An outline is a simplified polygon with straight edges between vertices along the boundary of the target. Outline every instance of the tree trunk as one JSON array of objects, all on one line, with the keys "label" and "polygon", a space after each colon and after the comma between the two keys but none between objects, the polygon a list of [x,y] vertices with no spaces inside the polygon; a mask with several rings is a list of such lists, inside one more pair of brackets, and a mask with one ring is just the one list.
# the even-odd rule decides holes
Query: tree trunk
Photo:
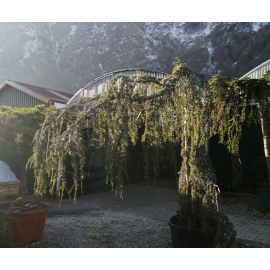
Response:
[{"label": "tree trunk", "polygon": [[189,176],[190,178],[190,168],[188,162],[187,163],[189,156],[189,151],[188,142],[190,142],[190,138],[186,138],[185,141],[185,151],[186,163],[185,165],[186,169],[186,173],[185,177],[186,177],[187,193],[187,213],[188,217],[187,222],[187,228],[194,229],[196,224],[194,217],[192,213],[192,190],[190,181]]},{"label": "tree trunk", "polygon": [[209,157],[210,145],[210,139],[208,138],[209,134],[208,129],[208,124],[206,124],[205,129],[205,148],[206,156]]},{"label": "tree trunk", "polygon": [[21,197],[25,197],[26,195],[27,178],[27,172],[26,165],[28,161],[29,157],[29,150],[25,150],[23,153],[22,158],[22,163],[21,174],[20,185],[19,194]]},{"label": "tree trunk", "polygon": [[259,107],[261,123],[262,132],[263,138],[264,150],[266,162],[267,169],[268,175],[268,180],[270,184],[270,159],[269,155],[270,151],[270,142],[269,135],[270,135],[269,131],[269,127],[268,118],[266,113],[261,111],[260,106],[257,107]]},{"label": "tree trunk", "polygon": [[61,183],[60,170],[61,172],[61,162],[59,157],[58,164],[58,174],[56,186],[56,198],[59,199],[60,199],[60,195]]},{"label": "tree trunk", "polygon": [[[187,120],[185,119],[183,125],[184,123],[184,127],[183,131],[185,135],[184,148],[185,148],[184,153],[185,158],[184,159],[183,161],[186,162],[185,167],[185,179],[187,188],[186,192],[187,206],[187,228],[191,228],[190,229],[194,228],[195,223],[194,218],[192,214],[192,196],[191,191],[192,193],[190,179],[189,180],[190,175],[190,168],[188,162],[190,153],[188,152],[190,151],[189,149],[190,137],[188,137],[187,132]],[[184,109],[186,113],[187,108],[184,108]]]}]

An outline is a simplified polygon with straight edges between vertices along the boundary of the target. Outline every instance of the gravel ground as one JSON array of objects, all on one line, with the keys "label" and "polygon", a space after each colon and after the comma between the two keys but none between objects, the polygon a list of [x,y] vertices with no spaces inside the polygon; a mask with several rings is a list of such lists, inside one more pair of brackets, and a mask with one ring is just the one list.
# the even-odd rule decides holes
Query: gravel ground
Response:
[{"label": "gravel ground", "polygon": [[250,241],[241,239],[236,239],[235,248],[270,248],[270,246],[265,244],[259,243],[254,241]]},{"label": "gravel ground", "polygon": [[[87,213],[78,215],[60,215],[47,218],[44,231],[43,238],[40,242],[35,242],[25,247],[27,248],[171,248],[171,239],[170,230],[167,222],[145,218],[140,216],[133,215],[125,213],[106,211],[91,211]],[[241,239],[236,239],[235,248],[269,248],[269,245]]]},{"label": "gravel ground", "polygon": [[[170,229],[167,222],[143,217],[138,215],[125,213],[118,211],[102,210],[93,210],[85,213],[75,214],[55,215],[47,218],[44,231],[43,238],[40,242],[33,243],[27,246],[29,248],[51,248],[55,247],[60,248],[73,248],[77,247],[96,248],[102,247],[106,248],[113,247],[129,248],[133,247],[140,248],[171,248],[171,240]],[[266,215],[258,210],[257,206],[258,202],[256,196],[244,197],[221,195],[220,209],[228,215],[239,216],[263,219],[267,219]],[[235,248],[269,248],[270,246],[257,242],[240,239],[236,239]],[[169,188],[175,189],[175,187],[165,186]]]},{"label": "gravel ground", "polygon": [[[225,195],[221,196],[220,205],[220,210],[228,215],[234,215],[246,217],[251,218],[255,218],[263,220],[269,219],[270,218],[266,216],[266,213],[264,213],[258,210],[258,200],[256,196],[223,196]],[[270,246],[265,244],[259,243],[254,241],[250,241],[241,239],[236,239],[236,247],[243,248],[269,248]]]},{"label": "gravel ground", "polygon": [[221,196],[220,205],[220,210],[229,215],[237,215],[247,217],[263,219],[267,219],[266,214],[258,210],[258,201],[257,197],[248,197],[228,196]]},{"label": "gravel ground", "polygon": [[106,211],[92,211],[82,215],[72,215],[55,216],[47,218],[44,231],[43,238],[40,242],[32,243],[26,247],[38,248],[36,247],[49,248],[55,247],[58,248],[97,248],[101,247],[106,248],[150,248],[164,248],[171,247],[170,229],[166,222],[150,219],[125,213]]}]

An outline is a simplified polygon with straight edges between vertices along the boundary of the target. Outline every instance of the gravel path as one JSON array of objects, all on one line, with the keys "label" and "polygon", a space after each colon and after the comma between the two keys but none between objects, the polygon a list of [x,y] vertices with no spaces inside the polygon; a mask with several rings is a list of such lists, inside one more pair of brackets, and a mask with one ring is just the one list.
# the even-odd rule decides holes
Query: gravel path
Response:
[{"label": "gravel path", "polygon": [[251,218],[256,218],[260,219],[265,220],[267,219],[266,214],[258,210],[258,200],[256,196],[245,197],[229,196],[221,196],[221,200],[220,207],[221,211],[222,211],[228,215],[236,215]]},{"label": "gravel path", "polygon": [[[55,247],[85,247],[89,248],[106,247],[143,247],[164,248],[171,247],[171,239],[170,230],[167,221],[175,212],[178,208],[177,200],[178,196],[177,190],[159,187],[155,188],[151,188],[147,191],[144,186],[131,184],[125,187],[124,196],[124,200],[115,197],[114,192],[108,192],[91,194],[76,198],[78,199],[76,204],[66,198],[59,209],[57,201],[52,204],[50,200],[47,201],[51,206],[46,221],[44,233],[42,241],[28,245],[27,247],[42,247],[46,248]],[[263,241],[254,237],[259,233],[264,237],[264,231],[260,232],[260,229],[269,231],[267,225],[270,221],[265,214],[257,210],[257,196],[249,197],[225,196],[221,195],[221,200],[220,209],[225,212],[236,226],[236,229],[242,239],[237,239],[235,247],[254,248],[270,247],[269,241]],[[245,230],[250,231],[254,238],[245,236]],[[246,228],[247,225],[253,228]]]},{"label": "gravel path", "polygon": [[[35,242],[25,247],[28,248],[171,248],[171,239],[170,230],[167,222],[145,218],[131,214],[108,211],[90,211],[87,213],[76,215],[60,215],[47,218],[45,226],[43,238],[40,242]],[[269,248],[270,246],[257,242],[240,239],[236,239],[235,248]]]},{"label": "gravel path", "polygon": [[47,218],[43,237],[42,241],[30,244],[28,247],[35,247],[50,248],[54,247],[59,248],[120,248],[118,247],[125,248],[165,248],[171,246],[170,230],[168,224],[162,221],[145,219],[147,218],[129,214],[115,213],[108,210],[106,211],[91,211],[87,213],[79,215],[66,215]]}]

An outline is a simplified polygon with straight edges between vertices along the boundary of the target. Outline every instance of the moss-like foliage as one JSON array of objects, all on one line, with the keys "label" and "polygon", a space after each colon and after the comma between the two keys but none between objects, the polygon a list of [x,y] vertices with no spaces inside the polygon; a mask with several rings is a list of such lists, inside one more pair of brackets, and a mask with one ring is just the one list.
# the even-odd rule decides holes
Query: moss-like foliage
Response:
[{"label": "moss-like foliage", "polygon": [[[91,160],[99,166],[102,155],[105,155],[106,161],[107,179],[118,194],[123,200],[123,180],[128,177],[126,169],[127,161],[129,157],[129,147],[136,144],[140,138],[143,148],[145,178],[147,182],[152,174],[155,180],[159,173],[159,161],[163,156],[166,147],[166,155],[170,156],[171,162],[175,164],[175,148],[180,145],[181,153],[176,153],[182,157],[181,175],[179,179],[180,209],[178,213],[179,220],[185,227],[203,229],[205,233],[210,233],[214,227],[216,234],[216,244],[232,245],[235,235],[235,231],[227,219],[219,212],[218,203],[218,196],[215,185],[216,179],[209,159],[205,149],[205,142],[208,137],[208,132],[211,114],[211,101],[212,95],[207,81],[205,81],[204,76],[193,71],[178,59],[174,64],[174,71],[163,80],[144,74],[133,76],[118,75],[111,80],[104,94],[98,95],[93,98],[81,98],[77,104],[70,104],[62,111],[52,109],[48,113],[41,129],[37,131],[34,141],[34,153],[30,160],[30,164],[34,167],[35,179],[35,194],[41,196],[45,194],[46,189],[50,186],[50,192],[54,195],[57,176],[58,161],[60,158],[61,168],[60,176],[62,180],[61,191],[62,197],[65,190],[70,194],[73,190],[75,199],[78,186],[83,183],[84,176],[83,169],[84,165],[85,149],[82,142],[84,133],[86,130],[90,145],[96,148]],[[74,183],[71,189],[67,190],[65,175],[65,160],[69,154],[72,159],[72,164],[74,171]],[[138,132],[143,127],[144,132],[141,137]],[[76,107],[76,114],[70,113]],[[92,133],[88,128],[93,127]],[[154,171],[150,174],[150,168]]]},{"label": "moss-like foliage", "polygon": [[37,129],[40,128],[40,125],[44,120],[46,112],[46,109],[44,105],[39,105],[33,108],[13,108],[6,106],[0,106],[0,148],[5,147],[8,142],[14,145],[22,156],[22,169],[20,181],[20,195],[25,196],[27,180],[27,171],[26,166],[30,153],[32,146],[33,139]]}]

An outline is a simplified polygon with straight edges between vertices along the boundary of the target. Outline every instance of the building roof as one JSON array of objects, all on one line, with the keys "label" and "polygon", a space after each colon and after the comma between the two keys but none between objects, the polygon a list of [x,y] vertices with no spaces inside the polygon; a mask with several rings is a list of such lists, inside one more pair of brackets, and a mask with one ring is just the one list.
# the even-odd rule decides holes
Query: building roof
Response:
[{"label": "building roof", "polygon": [[9,85],[37,99],[46,103],[49,103],[50,101],[54,102],[65,103],[74,95],[67,93],[63,92],[49,89],[41,87],[13,81],[9,80],[6,80],[5,82],[0,85],[0,91],[4,89],[7,85]]},{"label": "building roof", "polygon": [[111,72],[103,75],[93,80],[76,92],[68,102],[69,103],[76,101],[81,97],[84,96],[84,97],[89,97],[88,94],[85,96],[85,90],[89,92],[90,90],[89,96],[90,95],[91,96],[101,92],[102,94],[105,90],[105,85],[114,77],[121,74],[123,75],[127,75],[132,76],[130,75],[135,75],[139,72],[160,78],[165,78],[168,74],[166,73],[150,69],[136,68],[127,68],[129,69],[124,69]]},{"label": "building roof", "polygon": [[250,71],[240,78],[241,79],[246,78],[244,77],[249,77],[251,79],[258,79],[262,78],[262,77],[265,73],[266,71],[270,69],[270,59],[266,61]]}]

